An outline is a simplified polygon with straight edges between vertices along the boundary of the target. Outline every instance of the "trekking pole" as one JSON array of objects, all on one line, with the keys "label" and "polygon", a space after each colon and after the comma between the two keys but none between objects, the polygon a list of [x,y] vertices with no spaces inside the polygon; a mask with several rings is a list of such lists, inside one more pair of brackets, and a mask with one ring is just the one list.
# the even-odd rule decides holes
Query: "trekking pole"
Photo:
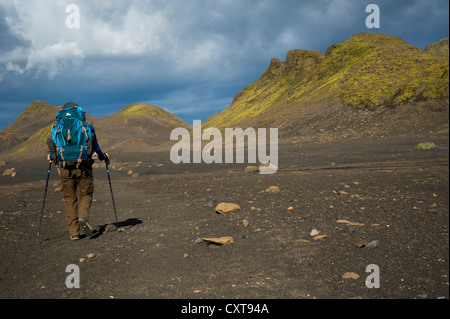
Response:
[{"label": "trekking pole", "polygon": [[116,223],[116,227],[118,231],[119,229],[119,228],[117,216],[115,204],[112,187],[110,177],[109,169],[108,165],[108,161],[109,160],[105,159],[106,169],[109,183],[112,200],[115,217]]},{"label": "trekking pole", "polygon": [[37,234],[38,237],[40,234],[41,227],[42,221],[45,205],[46,198],[48,186],[49,179],[51,168],[52,163],[50,160],[47,174],[47,178],[45,187],[43,203],[41,212],[39,226]]}]

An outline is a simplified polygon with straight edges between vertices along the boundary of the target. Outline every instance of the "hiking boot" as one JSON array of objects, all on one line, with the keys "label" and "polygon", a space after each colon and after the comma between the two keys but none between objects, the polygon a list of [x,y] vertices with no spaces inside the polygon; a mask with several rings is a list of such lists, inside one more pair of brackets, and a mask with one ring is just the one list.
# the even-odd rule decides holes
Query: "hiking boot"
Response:
[{"label": "hiking boot", "polygon": [[81,217],[78,221],[79,222],[80,230],[81,233],[86,236],[91,236],[93,232],[93,228],[92,227],[89,223],[85,218]]},{"label": "hiking boot", "polygon": [[80,236],[78,235],[71,235],[70,238],[70,240],[79,240],[80,238]]}]

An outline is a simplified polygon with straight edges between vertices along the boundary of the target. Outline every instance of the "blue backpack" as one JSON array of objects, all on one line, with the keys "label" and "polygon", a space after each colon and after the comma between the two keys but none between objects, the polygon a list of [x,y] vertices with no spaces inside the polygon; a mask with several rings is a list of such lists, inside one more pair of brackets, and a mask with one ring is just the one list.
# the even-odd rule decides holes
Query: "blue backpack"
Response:
[{"label": "blue backpack", "polygon": [[74,164],[78,166],[84,160],[90,159],[92,151],[92,140],[91,142],[92,133],[91,126],[87,125],[85,111],[80,107],[73,106],[71,107],[65,108],[58,112],[56,116],[56,122],[53,126],[51,132],[53,141],[56,147],[57,160],[65,165],[68,162],[72,162],[68,164]]}]

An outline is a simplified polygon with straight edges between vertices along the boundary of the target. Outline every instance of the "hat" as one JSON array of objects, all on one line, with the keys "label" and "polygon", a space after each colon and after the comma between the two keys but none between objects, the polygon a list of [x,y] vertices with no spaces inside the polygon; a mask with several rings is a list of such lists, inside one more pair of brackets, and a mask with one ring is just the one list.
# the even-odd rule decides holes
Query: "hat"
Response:
[{"label": "hat", "polygon": [[73,102],[70,102],[66,103],[63,107],[63,109],[71,107],[78,107],[79,105]]}]

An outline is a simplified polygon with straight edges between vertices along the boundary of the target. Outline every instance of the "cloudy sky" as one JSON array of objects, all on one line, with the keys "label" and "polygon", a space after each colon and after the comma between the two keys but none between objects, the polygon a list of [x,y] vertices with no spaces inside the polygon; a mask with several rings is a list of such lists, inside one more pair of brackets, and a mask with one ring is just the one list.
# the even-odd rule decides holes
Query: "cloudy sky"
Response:
[{"label": "cloudy sky", "polygon": [[[148,103],[163,107],[191,124],[193,119],[205,120],[230,105],[235,94],[254,81],[264,72],[273,57],[285,60],[287,51],[294,49],[317,50],[323,52],[334,43],[343,42],[357,32],[374,32],[398,36],[420,48],[448,36],[449,22],[449,9],[447,0],[270,0],[157,0],[153,1],[73,0],[0,0],[0,130],[10,124],[31,101],[42,100],[53,105],[61,105],[71,100],[83,106],[92,116],[104,116],[115,112],[132,103]],[[372,3],[377,4],[380,10],[380,29],[366,28],[366,6]]]}]

